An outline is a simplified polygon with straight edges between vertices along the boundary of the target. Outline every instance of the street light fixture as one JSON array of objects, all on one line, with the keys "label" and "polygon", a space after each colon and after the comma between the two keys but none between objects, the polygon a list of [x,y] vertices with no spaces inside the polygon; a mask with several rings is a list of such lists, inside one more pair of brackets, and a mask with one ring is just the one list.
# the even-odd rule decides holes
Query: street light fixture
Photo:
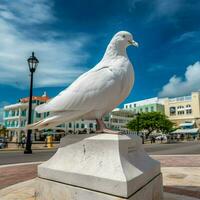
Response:
[{"label": "street light fixture", "polygon": [[[30,89],[29,102],[28,119],[28,123],[26,124],[31,124],[32,105],[32,99],[33,83],[33,74],[36,70],[37,66],[39,62],[37,58],[35,57],[34,52],[32,52],[32,56],[29,57],[27,61],[28,63],[29,69],[31,74],[29,75],[31,76],[30,83]],[[27,132],[26,146],[25,149],[24,154],[32,154],[31,144],[32,146],[31,136],[32,130],[29,129]]]}]

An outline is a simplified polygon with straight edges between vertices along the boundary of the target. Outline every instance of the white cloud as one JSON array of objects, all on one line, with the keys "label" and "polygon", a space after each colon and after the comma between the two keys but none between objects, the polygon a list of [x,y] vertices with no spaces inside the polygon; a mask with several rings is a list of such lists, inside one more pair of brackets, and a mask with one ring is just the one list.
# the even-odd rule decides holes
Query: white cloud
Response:
[{"label": "white cloud", "polygon": [[163,18],[172,21],[176,20],[175,14],[180,10],[183,5],[182,0],[165,1],[163,0],[154,0],[152,3],[153,7],[152,12],[151,12],[147,21],[152,21],[159,18]]},{"label": "white cloud", "polygon": [[151,65],[151,66],[147,68],[147,72],[156,72],[160,70],[165,69],[165,66],[157,64],[153,65]]},{"label": "white cloud", "polygon": [[[38,24],[43,24],[50,23],[57,18],[53,15],[52,6],[47,0],[26,0],[12,1],[4,1],[4,5],[0,5],[0,44],[1,48],[0,55],[0,84],[6,84],[21,88],[27,87],[29,82],[28,77],[28,68],[26,60],[34,50],[36,55],[40,62],[37,70],[35,74],[35,79],[34,83],[35,87],[52,86],[64,86],[72,81],[76,77],[84,71],[84,64],[89,56],[84,50],[84,47],[89,40],[90,39],[88,35],[80,34],[66,34],[66,37],[61,33],[50,30],[47,31],[42,29],[38,29]],[[33,36],[32,31],[34,30],[35,35]]]},{"label": "white cloud", "polygon": [[13,20],[14,22],[29,24],[29,23],[34,24],[41,24],[47,22],[51,22],[56,19],[53,14],[52,9],[53,6],[52,1],[46,0],[19,0],[15,1],[11,0],[3,0],[0,4],[0,16],[5,19],[8,20]]},{"label": "white cloud", "polygon": [[186,32],[180,35],[179,37],[175,38],[175,40],[173,40],[173,43],[186,42],[184,41],[189,40],[192,44],[192,42],[197,43],[199,43],[200,41],[199,37],[200,33],[200,31],[189,31],[191,32]]},{"label": "white cloud", "polygon": [[165,85],[163,86],[162,90],[159,94],[159,96],[164,97],[170,97],[186,95],[190,94],[192,91],[196,91],[200,90],[200,63],[199,61],[194,64],[189,66],[188,66],[186,70],[184,79],[180,77],[174,76],[170,78],[169,82]]}]

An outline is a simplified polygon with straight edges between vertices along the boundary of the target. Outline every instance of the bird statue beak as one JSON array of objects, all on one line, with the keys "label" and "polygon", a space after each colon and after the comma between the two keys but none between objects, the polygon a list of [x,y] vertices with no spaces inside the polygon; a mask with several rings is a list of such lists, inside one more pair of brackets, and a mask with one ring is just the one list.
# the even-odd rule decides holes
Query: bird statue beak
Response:
[{"label": "bird statue beak", "polygon": [[135,46],[135,47],[139,47],[139,44],[133,40],[131,41],[132,40],[127,41],[130,43],[128,44]]}]

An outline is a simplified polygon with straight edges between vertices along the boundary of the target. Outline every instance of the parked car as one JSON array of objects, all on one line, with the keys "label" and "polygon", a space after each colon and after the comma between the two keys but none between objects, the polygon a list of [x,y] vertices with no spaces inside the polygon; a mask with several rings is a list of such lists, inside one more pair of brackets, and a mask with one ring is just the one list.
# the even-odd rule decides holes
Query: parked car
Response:
[{"label": "parked car", "polygon": [[167,140],[167,136],[165,135],[159,135],[161,136],[157,136],[156,139],[157,140]]},{"label": "parked car", "polygon": [[2,149],[6,147],[6,139],[2,137],[0,137],[0,149]]}]

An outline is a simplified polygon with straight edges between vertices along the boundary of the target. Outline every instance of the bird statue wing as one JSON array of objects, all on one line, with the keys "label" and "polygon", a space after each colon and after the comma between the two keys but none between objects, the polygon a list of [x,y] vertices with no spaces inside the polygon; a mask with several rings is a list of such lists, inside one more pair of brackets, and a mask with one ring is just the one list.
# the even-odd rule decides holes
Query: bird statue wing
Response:
[{"label": "bird statue wing", "polygon": [[39,113],[46,112],[72,111],[80,111],[80,113],[88,112],[94,109],[96,110],[104,108],[104,103],[105,97],[109,99],[112,94],[119,94],[118,92],[120,89],[120,81],[116,81],[116,78],[113,72],[107,65],[100,67],[96,67],[87,72],[82,75],[67,88],[61,92],[54,98],[45,104],[36,107],[36,111]]}]

